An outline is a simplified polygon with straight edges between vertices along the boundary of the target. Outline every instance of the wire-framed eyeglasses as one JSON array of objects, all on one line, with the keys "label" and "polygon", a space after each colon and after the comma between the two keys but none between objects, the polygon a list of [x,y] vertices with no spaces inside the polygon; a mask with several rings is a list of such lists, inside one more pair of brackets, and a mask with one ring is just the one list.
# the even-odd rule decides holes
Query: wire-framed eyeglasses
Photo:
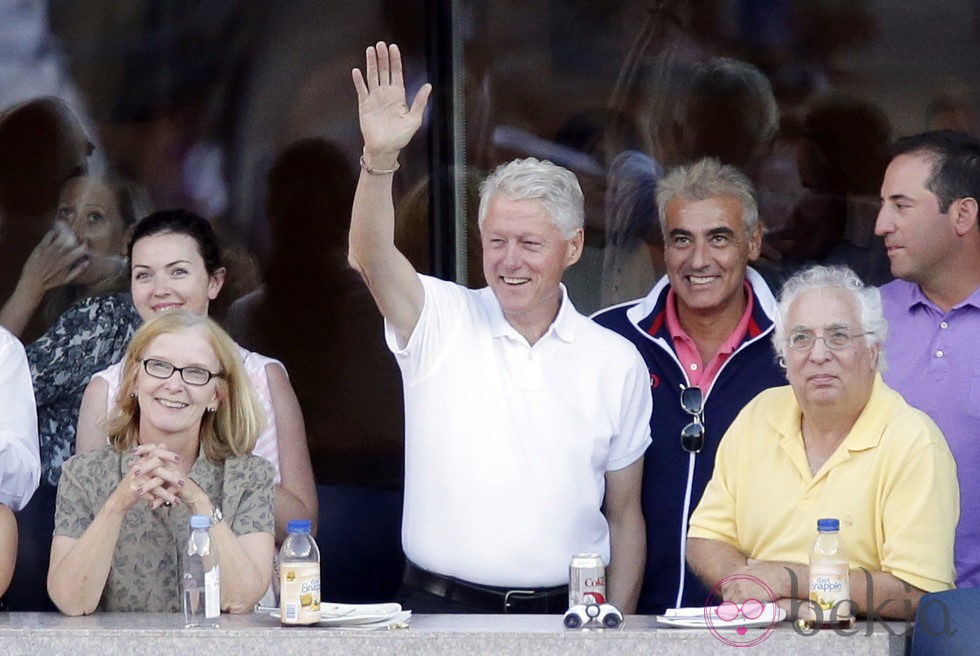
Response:
[{"label": "wire-framed eyeglasses", "polygon": [[164,360],[152,358],[143,359],[143,365],[147,374],[158,379],[169,379],[175,372],[179,373],[182,380],[189,385],[200,386],[206,385],[213,378],[224,376],[220,373],[214,373],[202,367],[193,366],[177,367]]},{"label": "wire-framed eyeglasses", "polygon": [[681,432],[681,444],[683,449],[689,453],[699,453],[704,447],[705,430],[702,419],[703,407],[703,392],[698,386],[689,386],[681,390],[680,402],[683,410],[692,416],[692,422],[686,425]]},{"label": "wire-framed eyeglasses", "polygon": [[811,331],[798,331],[791,333],[787,340],[789,348],[801,352],[811,350],[818,339],[822,340],[828,349],[836,351],[848,348],[854,339],[875,333],[868,331],[855,334],[851,334],[842,329],[831,331],[822,335],[818,335]]}]

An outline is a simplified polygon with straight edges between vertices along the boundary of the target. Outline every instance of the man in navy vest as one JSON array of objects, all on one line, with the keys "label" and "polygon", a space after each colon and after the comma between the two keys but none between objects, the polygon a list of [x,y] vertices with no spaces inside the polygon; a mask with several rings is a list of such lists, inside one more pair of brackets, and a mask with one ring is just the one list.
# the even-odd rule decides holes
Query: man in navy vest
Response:
[{"label": "man in navy vest", "polygon": [[628,338],[636,345],[648,366],[654,403],[651,426],[653,441],[646,454],[642,483],[643,507],[647,530],[647,561],[637,612],[656,615],[673,606],[704,606],[708,592],[686,566],[684,549],[688,519],[711,476],[718,443],[741,408],[763,389],[787,383],[771,346],[775,300],[763,278],[747,264],[759,256],[762,235],[751,181],[736,168],[708,158],[673,170],[657,184],[657,203],[665,245],[664,255],[667,273],[644,298],[601,310],[592,319]]}]

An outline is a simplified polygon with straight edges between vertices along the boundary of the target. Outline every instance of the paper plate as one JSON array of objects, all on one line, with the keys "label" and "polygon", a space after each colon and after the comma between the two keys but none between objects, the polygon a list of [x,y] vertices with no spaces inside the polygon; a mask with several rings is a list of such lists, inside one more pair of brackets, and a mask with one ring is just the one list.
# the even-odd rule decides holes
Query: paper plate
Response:
[{"label": "paper plate", "polygon": [[[401,606],[396,603],[362,604],[357,605],[321,602],[320,618],[320,626],[358,626],[377,623],[382,624],[398,618],[402,612]],[[280,608],[267,609],[271,616],[280,619]]]},{"label": "paper plate", "polygon": [[[722,619],[714,614],[709,625],[705,618],[705,607],[695,607],[676,609],[668,609],[665,614],[656,616],[658,624],[681,628],[695,628],[732,629],[742,627],[750,628],[757,627],[768,627],[775,623],[786,619],[786,612],[776,604],[768,603],[763,606],[762,615],[753,619],[746,618],[740,614],[732,620],[728,621]],[[717,607],[708,607],[707,612],[714,613]]]}]

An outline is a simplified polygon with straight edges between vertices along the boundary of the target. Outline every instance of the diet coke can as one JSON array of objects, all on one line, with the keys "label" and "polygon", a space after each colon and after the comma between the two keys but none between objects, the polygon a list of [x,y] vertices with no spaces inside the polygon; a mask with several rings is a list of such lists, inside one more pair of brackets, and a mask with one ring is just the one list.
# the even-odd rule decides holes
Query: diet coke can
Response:
[{"label": "diet coke can", "polygon": [[601,557],[596,554],[577,554],[572,557],[569,569],[569,607],[585,604],[601,604],[606,603],[605,565]]}]

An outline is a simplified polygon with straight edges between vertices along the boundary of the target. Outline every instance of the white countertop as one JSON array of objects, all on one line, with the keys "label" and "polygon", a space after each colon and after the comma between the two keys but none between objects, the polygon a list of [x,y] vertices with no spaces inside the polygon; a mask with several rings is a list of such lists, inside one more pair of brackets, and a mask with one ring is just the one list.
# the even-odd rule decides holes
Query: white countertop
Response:
[{"label": "white countertop", "polygon": [[0,613],[0,652],[3,656],[38,655],[158,656],[177,655],[275,654],[281,656],[342,654],[346,656],[421,654],[428,656],[462,656],[475,654],[543,656],[573,654],[632,656],[733,653],[731,643],[757,642],[743,654],[785,656],[837,653],[898,656],[906,652],[904,624],[859,621],[848,636],[825,630],[809,637],[797,634],[790,623],[782,622],[767,635],[765,629],[748,629],[743,636],[733,631],[714,633],[708,630],[659,628],[653,616],[628,616],[622,630],[564,630],[560,616],[528,615],[415,615],[409,628],[372,630],[316,627],[283,628],[275,618],[264,615],[223,615],[218,629],[183,629],[180,614],[105,613],[73,618],[54,613]]}]

